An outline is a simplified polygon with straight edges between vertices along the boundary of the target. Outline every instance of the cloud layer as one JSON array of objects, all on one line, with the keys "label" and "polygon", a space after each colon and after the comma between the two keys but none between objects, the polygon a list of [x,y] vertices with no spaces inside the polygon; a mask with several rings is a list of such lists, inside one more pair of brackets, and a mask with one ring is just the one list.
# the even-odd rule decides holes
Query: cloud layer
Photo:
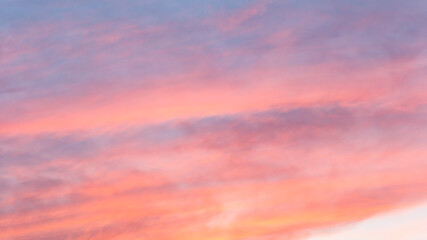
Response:
[{"label": "cloud layer", "polygon": [[[130,239],[235,240],[308,239],[327,229],[331,231],[391,210],[427,201],[425,170],[427,166],[426,47],[427,33],[422,26],[427,19],[426,4],[422,1],[280,1],[270,0],[236,1],[104,1],[16,1],[0,0],[3,6],[0,11],[0,192],[0,240],[103,239],[126,240]],[[371,232],[368,238],[377,239]]]}]

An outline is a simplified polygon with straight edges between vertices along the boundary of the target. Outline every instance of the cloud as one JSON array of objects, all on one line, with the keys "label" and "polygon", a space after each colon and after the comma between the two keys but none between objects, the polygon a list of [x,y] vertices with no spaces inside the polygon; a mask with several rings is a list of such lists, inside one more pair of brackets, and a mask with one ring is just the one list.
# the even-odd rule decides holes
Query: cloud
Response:
[{"label": "cloud", "polygon": [[[139,228],[128,229],[119,222],[154,221],[148,228],[147,237],[170,238],[162,229],[168,226],[168,233],[185,239],[203,236],[245,238],[270,235],[277,232],[284,236],[298,236],[312,229],[343,224],[367,218],[373,214],[421,200],[424,196],[421,190],[425,187],[423,171],[424,117],[422,113],[380,109],[347,108],[335,106],[284,110],[273,110],[245,115],[232,115],[193,120],[171,122],[99,135],[81,134],[66,137],[42,136],[24,139],[15,151],[38,153],[51,157],[48,162],[35,161],[31,170],[16,162],[3,162],[5,175],[16,182],[6,193],[8,199],[3,204],[3,224],[6,228],[0,237],[20,236],[24,239],[51,236],[72,237],[80,227],[88,230],[77,235],[83,239],[91,237],[136,236],[142,234]],[[81,151],[76,143],[85,143],[90,152]],[[9,142],[9,150],[18,143],[16,139]],[[67,145],[71,148],[57,149]],[[30,219],[25,221],[11,219]]]},{"label": "cloud", "polygon": [[35,1],[4,1],[6,7],[0,9],[0,239],[115,239],[186,239],[229,240],[300,239],[313,236],[326,229],[335,230],[392,210],[425,201],[426,112],[426,68],[425,33],[421,28],[426,19],[425,2],[421,1],[272,1],[163,1],[109,0],[101,4],[95,1],[54,2],[49,0]]},{"label": "cloud", "polygon": [[422,240],[427,234],[422,226],[422,222],[425,222],[426,218],[426,212],[427,210],[425,204],[423,205],[417,206],[406,209],[395,211],[382,215],[376,216],[372,218],[353,225],[351,225],[335,233],[326,233],[317,237],[308,238],[308,240],[321,240],[325,239],[336,240],[354,240],[363,238],[364,239],[384,239],[401,238],[411,240]]}]

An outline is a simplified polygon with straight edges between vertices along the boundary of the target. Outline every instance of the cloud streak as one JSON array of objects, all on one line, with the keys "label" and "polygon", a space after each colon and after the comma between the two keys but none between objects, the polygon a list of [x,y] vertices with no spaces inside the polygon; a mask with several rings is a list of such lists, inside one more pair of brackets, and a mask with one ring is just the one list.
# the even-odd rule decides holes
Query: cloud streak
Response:
[{"label": "cloud streak", "polygon": [[127,240],[131,239],[228,240],[314,239],[325,231],[335,231],[398,208],[404,208],[427,201],[425,170],[427,166],[426,57],[425,44],[427,35],[422,27],[427,17],[424,1],[411,0],[401,4],[397,1],[203,1],[106,1],[102,5],[95,1],[56,2],[55,1],[4,1],[5,7],[0,10],[0,210],[0,238],[8,240],[98,239]]}]

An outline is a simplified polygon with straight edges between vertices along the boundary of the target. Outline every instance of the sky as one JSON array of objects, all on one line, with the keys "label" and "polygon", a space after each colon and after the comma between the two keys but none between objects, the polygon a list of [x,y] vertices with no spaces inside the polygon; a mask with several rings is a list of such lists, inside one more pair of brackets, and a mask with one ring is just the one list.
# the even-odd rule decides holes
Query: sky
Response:
[{"label": "sky", "polygon": [[427,240],[427,233],[422,223],[427,220],[427,32],[427,2],[423,0],[62,0],[0,0],[0,240],[345,240]]},{"label": "sky", "polygon": [[346,229],[335,232],[326,232],[321,236],[315,236],[307,240],[349,240],[372,239],[374,235],[376,240],[398,240],[402,239],[419,240],[424,240],[427,235],[427,231],[424,224],[427,222],[427,204],[426,204],[408,209],[397,211],[368,219]]}]

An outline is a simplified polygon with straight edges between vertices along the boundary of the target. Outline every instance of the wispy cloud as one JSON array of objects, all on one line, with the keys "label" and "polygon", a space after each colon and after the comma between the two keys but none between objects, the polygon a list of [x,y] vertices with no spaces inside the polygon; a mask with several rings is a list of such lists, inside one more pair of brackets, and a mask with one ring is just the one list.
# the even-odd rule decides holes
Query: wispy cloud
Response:
[{"label": "wispy cloud", "polygon": [[61,239],[134,239],[231,240],[300,239],[317,236],[327,229],[335,230],[395,209],[426,201],[426,97],[426,32],[422,30],[427,14],[424,1],[405,1],[245,1],[114,1],[30,1],[2,1],[5,7],[0,8],[0,206],[0,238],[8,240]]}]

